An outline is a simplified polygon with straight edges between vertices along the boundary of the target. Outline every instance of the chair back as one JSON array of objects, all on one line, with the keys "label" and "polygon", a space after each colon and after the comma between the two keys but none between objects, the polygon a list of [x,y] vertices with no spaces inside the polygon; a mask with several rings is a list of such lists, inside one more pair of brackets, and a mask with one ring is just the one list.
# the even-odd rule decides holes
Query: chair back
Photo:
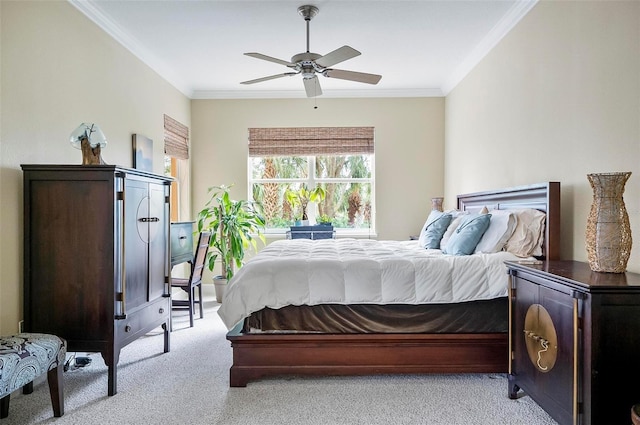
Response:
[{"label": "chair back", "polygon": [[201,281],[205,265],[205,260],[208,252],[211,236],[211,232],[201,232],[198,239],[198,243],[195,252],[191,270],[190,282],[191,286],[198,284]]}]

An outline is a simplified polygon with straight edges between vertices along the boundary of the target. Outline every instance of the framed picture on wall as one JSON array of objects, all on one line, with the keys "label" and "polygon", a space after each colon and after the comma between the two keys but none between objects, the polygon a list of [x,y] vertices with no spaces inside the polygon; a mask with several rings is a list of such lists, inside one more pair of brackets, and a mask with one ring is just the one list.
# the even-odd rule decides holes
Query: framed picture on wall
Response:
[{"label": "framed picture on wall", "polygon": [[133,154],[133,168],[144,171],[153,172],[153,140],[141,134],[133,134],[132,138]]}]

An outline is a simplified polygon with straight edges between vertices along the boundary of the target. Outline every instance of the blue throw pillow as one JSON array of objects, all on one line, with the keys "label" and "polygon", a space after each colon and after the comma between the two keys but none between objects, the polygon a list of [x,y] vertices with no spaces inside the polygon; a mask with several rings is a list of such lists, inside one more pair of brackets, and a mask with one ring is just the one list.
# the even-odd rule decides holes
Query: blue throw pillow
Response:
[{"label": "blue throw pillow", "polygon": [[440,249],[440,242],[444,233],[447,229],[452,219],[452,215],[448,213],[442,213],[436,214],[432,213],[426,223],[421,235],[420,244],[426,249]]},{"label": "blue throw pillow", "polygon": [[451,236],[443,252],[446,254],[457,255],[468,255],[472,254],[481,238],[489,226],[490,222],[491,214],[481,214],[477,215],[470,215],[464,218],[462,222]]}]

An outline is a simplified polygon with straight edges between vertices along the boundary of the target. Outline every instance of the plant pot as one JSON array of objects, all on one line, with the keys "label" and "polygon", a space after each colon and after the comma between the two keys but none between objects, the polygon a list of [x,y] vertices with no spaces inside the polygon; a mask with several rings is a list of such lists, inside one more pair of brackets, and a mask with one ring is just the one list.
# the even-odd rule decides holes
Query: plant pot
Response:
[{"label": "plant pot", "polygon": [[228,282],[227,279],[226,279],[221,276],[215,276],[213,279],[215,291],[216,298],[216,302],[221,303],[224,296],[224,293]]}]

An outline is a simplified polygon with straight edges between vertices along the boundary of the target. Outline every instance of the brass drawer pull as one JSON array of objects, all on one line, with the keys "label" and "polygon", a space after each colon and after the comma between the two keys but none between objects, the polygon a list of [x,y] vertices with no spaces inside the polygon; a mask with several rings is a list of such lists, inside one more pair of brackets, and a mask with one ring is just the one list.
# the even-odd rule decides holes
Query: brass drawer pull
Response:
[{"label": "brass drawer pull", "polygon": [[541,355],[548,350],[549,346],[549,341],[541,336],[537,335],[533,332],[525,329],[523,331],[527,337],[539,342],[542,347],[542,349],[537,352],[537,358],[536,363],[540,370],[544,371],[548,371],[548,366],[544,366],[540,363],[542,359],[541,360]]},{"label": "brass drawer pull", "polygon": [[526,314],[523,332],[524,334],[526,347],[530,360],[539,371],[546,373],[552,370],[556,363],[558,350],[557,335],[553,321],[547,310],[541,304],[533,304],[529,306]]}]

